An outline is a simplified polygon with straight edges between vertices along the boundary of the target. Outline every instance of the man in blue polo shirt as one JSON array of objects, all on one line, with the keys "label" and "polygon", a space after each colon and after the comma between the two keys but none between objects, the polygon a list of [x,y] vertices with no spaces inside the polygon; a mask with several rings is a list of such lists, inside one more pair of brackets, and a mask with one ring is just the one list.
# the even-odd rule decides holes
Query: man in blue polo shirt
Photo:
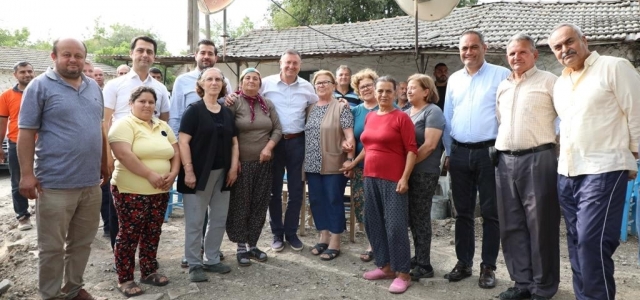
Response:
[{"label": "man in blue polo shirt", "polygon": [[352,109],[356,106],[361,103],[361,101],[354,91],[351,85],[351,79],[352,71],[348,66],[344,65],[340,65],[336,71],[336,76],[337,80],[336,89],[334,92],[334,97],[339,100],[343,99],[347,101]]},{"label": "man in blue polo shirt", "polygon": [[103,116],[103,100],[101,91],[97,83],[82,74],[87,48],[79,39],[57,39],[53,44],[52,58],[55,66],[31,81],[24,94],[19,117],[18,156],[21,172],[20,193],[30,199],[36,199],[37,234],[39,255],[38,281],[39,293],[42,299],[65,298],[75,300],[95,299],[83,288],[83,274],[90,255],[91,245],[99,226],[101,201],[100,176],[110,178],[106,153],[106,136],[102,126]]}]

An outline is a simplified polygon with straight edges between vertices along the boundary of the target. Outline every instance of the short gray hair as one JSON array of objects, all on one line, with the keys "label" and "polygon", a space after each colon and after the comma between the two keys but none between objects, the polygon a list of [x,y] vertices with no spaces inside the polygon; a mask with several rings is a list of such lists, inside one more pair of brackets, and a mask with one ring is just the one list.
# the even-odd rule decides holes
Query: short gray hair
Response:
[{"label": "short gray hair", "polygon": [[569,27],[573,29],[575,31],[579,38],[585,37],[584,36],[584,34],[581,28],[578,26],[572,23],[563,23],[556,25],[552,30],[549,35],[550,36],[556,31],[561,28],[565,27]]},{"label": "short gray hair", "polygon": [[507,43],[507,47],[513,42],[527,41],[530,45],[530,48],[532,52],[536,52],[536,44],[532,37],[524,33],[517,33],[511,37]]},{"label": "short gray hair", "polygon": [[301,55],[297,50],[290,48],[288,49],[287,49],[282,53],[281,58],[286,55],[288,54],[290,55],[294,55],[301,59]]},{"label": "short gray hair", "polygon": [[346,65],[340,65],[336,70],[336,77],[337,75],[340,71],[341,70],[348,70],[350,77],[353,74],[351,68],[350,68]]}]

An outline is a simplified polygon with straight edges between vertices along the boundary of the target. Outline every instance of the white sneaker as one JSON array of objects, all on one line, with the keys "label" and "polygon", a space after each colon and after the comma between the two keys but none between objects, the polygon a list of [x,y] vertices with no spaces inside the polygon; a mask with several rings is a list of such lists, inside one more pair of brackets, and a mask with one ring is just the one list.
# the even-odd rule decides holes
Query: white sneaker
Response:
[{"label": "white sneaker", "polygon": [[31,223],[29,218],[28,217],[26,218],[21,219],[23,220],[19,220],[19,224],[17,228],[21,231],[24,231],[32,229],[33,227]]}]

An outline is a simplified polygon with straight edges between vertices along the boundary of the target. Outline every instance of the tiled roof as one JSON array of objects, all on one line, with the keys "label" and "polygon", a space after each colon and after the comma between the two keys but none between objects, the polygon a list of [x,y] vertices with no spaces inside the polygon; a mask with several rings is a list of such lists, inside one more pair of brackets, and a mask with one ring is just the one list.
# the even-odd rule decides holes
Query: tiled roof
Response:
[{"label": "tiled roof", "polygon": [[[25,48],[7,47],[0,47],[0,70],[12,70],[15,63],[21,61],[28,61],[34,67],[34,71],[39,72],[45,71],[50,66],[54,66],[50,56],[51,52],[47,50],[38,50]],[[93,62],[94,67],[101,67],[107,76],[116,76],[116,69],[108,65],[100,63]],[[90,60],[93,60],[93,55],[90,54],[86,57]]]},{"label": "tiled roof", "polygon": [[[489,48],[495,50],[504,49],[509,38],[519,32],[525,32],[537,40],[538,45],[547,45],[547,38],[550,31],[555,25],[565,22],[574,23],[582,28],[589,41],[612,43],[628,42],[640,40],[640,13],[638,0],[599,0],[595,1],[557,0],[544,0],[490,1],[470,7],[457,8],[446,18],[433,22],[419,21],[419,48],[437,51],[456,51],[460,35],[464,31],[470,29],[481,31]],[[257,29],[227,44],[227,55],[233,58],[264,59],[277,57],[288,48],[293,48],[299,51],[303,56],[352,54],[367,52],[373,53],[387,51],[399,52],[412,50],[415,46],[415,25],[413,17],[406,16],[363,22],[311,26],[319,31],[346,41],[341,41],[321,34],[307,27],[297,27],[279,31],[272,29]]]}]

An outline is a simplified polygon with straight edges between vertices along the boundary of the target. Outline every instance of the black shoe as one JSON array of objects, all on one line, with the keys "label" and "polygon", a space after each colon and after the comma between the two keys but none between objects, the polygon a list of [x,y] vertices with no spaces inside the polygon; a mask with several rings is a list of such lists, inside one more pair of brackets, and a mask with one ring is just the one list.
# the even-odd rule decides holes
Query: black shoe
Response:
[{"label": "black shoe", "polygon": [[294,235],[289,235],[285,236],[286,241],[288,242],[292,249],[296,251],[300,251],[303,250],[304,245],[303,244],[296,234],[292,234]]},{"label": "black shoe", "polygon": [[464,263],[459,261],[450,273],[446,274],[445,274],[444,278],[449,280],[451,282],[456,282],[469,277],[472,275],[472,269],[470,266],[466,266]]},{"label": "black shoe", "polygon": [[493,268],[489,266],[482,264],[481,265],[480,269],[480,274],[478,283],[479,287],[483,288],[484,289],[490,289],[495,287],[496,285],[495,274]]},{"label": "black shoe", "polygon": [[240,266],[249,266],[251,265],[250,254],[247,252],[239,252],[235,255],[237,256],[237,261]]},{"label": "black shoe", "polygon": [[219,257],[220,261],[223,261],[224,260],[224,256],[222,252],[220,251]]},{"label": "black shoe", "polygon": [[505,291],[501,293],[500,292],[499,298],[502,300],[512,300],[527,299],[531,298],[531,293],[527,290],[523,290],[519,288],[515,287],[510,287]]},{"label": "black shoe", "polygon": [[417,266],[418,266],[417,258],[418,257],[414,256],[412,258],[411,256],[410,265],[411,263],[410,268],[413,269]]},{"label": "black shoe", "polygon": [[541,296],[534,294],[533,294],[531,298],[531,300],[548,300],[552,298],[549,298]]},{"label": "black shoe", "polygon": [[414,281],[419,281],[420,278],[430,278],[434,277],[434,272],[433,268],[429,265],[425,268],[418,266],[414,267],[410,272],[411,279]]},{"label": "black shoe", "polygon": [[268,260],[268,258],[267,254],[256,247],[252,248],[247,252],[249,256],[249,258],[255,260],[259,262],[264,262]]}]

